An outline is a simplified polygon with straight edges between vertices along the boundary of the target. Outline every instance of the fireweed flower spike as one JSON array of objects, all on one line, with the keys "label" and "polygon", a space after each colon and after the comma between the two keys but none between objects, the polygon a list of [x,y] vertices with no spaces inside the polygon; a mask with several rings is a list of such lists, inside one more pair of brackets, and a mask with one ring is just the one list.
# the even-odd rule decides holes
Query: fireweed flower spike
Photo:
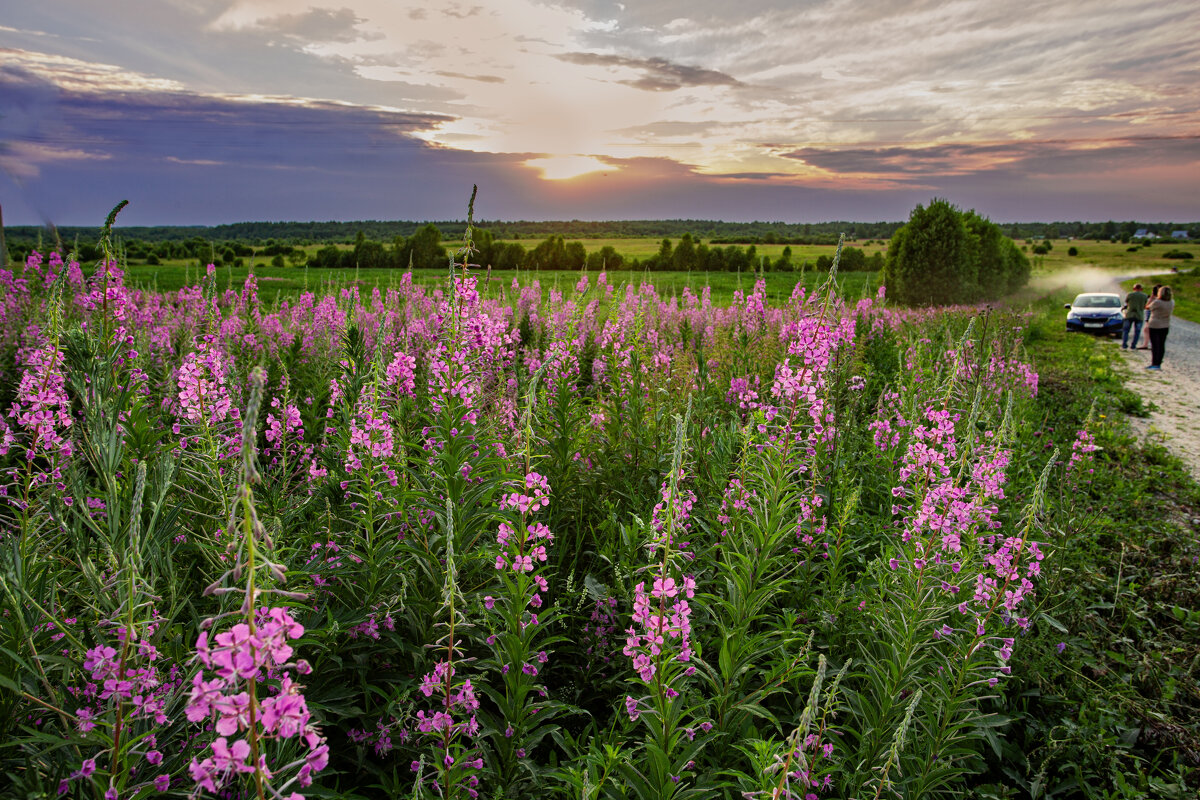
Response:
[{"label": "fireweed flower spike", "polygon": [[654,560],[647,569],[648,575],[634,586],[632,625],[627,630],[623,654],[630,659],[639,693],[650,693],[645,701],[628,695],[623,707],[631,721],[640,721],[647,729],[646,747],[654,749],[663,756],[648,778],[657,791],[670,791],[667,787],[681,782],[682,762],[690,760],[691,747],[682,748],[682,753],[676,752],[679,741],[676,731],[681,715],[677,710],[683,703],[689,680],[696,672],[693,655],[690,599],[695,598],[696,584],[694,577],[681,571],[680,564],[685,561],[678,538],[688,529],[695,494],[681,487],[687,418],[678,418],[672,469],[661,489],[662,501],[654,508],[647,549]]},{"label": "fireweed flower spike", "polygon": [[[294,677],[308,672],[306,663],[294,660],[293,642],[306,631],[287,607],[259,607],[256,602],[262,596],[279,590],[264,588],[269,578],[280,579],[282,572],[264,556],[272,548],[255,510],[253,485],[261,479],[256,460],[255,427],[263,393],[265,373],[259,368],[251,373],[249,399],[242,430],[242,480],[230,520],[230,530],[240,527],[241,538],[230,575],[243,574],[245,586],[229,588],[244,599],[234,617],[241,620],[214,634],[215,625],[204,628],[195,642],[195,657],[201,668],[193,675],[185,715],[191,722],[212,724],[215,735],[204,756],[193,758],[188,769],[198,791],[218,792],[242,775],[249,776],[258,799],[277,794],[295,782],[301,787],[311,786],[313,775],[328,764],[328,748],[312,720],[300,685]],[[280,764],[271,757],[272,743],[297,738],[307,750],[302,757]],[[295,792],[289,798],[303,797]]]},{"label": "fireweed flower spike", "polygon": [[498,710],[492,727],[504,735],[492,737],[498,781],[509,784],[525,772],[524,755],[549,729],[561,706],[550,700],[541,675],[551,661],[549,648],[561,638],[549,633],[557,623],[558,611],[548,600],[549,583],[546,574],[555,535],[539,517],[548,514],[552,489],[549,480],[532,467],[530,449],[533,437],[530,423],[537,398],[547,396],[543,379],[552,372],[555,361],[549,359],[538,367],[530,382],[516,442],[519,449],[513,456],[523,474],[503,484],[499,493],[500,522],[488,556],[494,567],[494,596],[484,597],[485,618],[492,633],[487,640],[493,651],[487,665],[496,672],[500,686],[491,693]]},{"label": "fireweed flower spike", "polygon": [[[462,651],[461,630],[471,627],[461,611],[462,601],[458,585],[453,532],[453,508],[447,500],[444,521],[446,526],[445,577],[440,610],[446,614],[446,621],[437,625],[446,631],[440,640],[428,646],[437,658],[432,670],[421,678],[417,691],[432,704],[432,710],[416,710],[416,731],[434,748],[429,759],[434,771],[433,790],[444,797],[479,797],[478,771],[483,767],[475,741],[481,731],[477,715],[480,705],[472,679],[459,672],[467,661]],[[425,779],[421,767],[425,757],[412,763],[419,790],[424,788]]]}]

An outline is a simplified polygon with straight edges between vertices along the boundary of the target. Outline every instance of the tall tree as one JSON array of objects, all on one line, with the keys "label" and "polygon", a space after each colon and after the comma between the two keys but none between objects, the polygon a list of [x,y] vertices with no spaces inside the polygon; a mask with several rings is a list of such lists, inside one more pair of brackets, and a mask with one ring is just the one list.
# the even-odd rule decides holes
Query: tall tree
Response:
[{"label": "tall tree", "polygon": [[1005,238],[998,226],[971,210],[963,213],[963,220],[971,234],[975,237],[977,246],[977,280],[980,298],[989,299],[998,297],[1005,293],[1009,284],[1010,253],[1003,243]]},{"label": "tall tree", "polygon": [[682,271],[690,271],[696,267],[696,250],[691,234],[685,233],[681,238],[678,245],[675,247],[671,262],[673,270]]},{"label": "tall tree", "polygon": [[906,224],[895,233],[890,241],[882,278],[891,298],[908,305],[938,305],[973,301],[978,293],[978,272],[977,241],[968,229],[960,211],[945,199],[934,199],[928,207],[917,205]]},{"label": "tall tree", "polygon": [[408,240],[408,245],[412,265],[416,268],[444,268],[447,264],[447,255],[446,250],[441,244],[441,231],[431,222],[416,231]]}]

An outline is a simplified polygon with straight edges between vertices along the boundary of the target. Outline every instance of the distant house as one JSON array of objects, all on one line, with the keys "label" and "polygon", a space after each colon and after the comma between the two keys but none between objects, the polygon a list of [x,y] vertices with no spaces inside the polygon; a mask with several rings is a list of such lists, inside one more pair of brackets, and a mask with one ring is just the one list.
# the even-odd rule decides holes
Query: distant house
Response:
[{"label": "distant house", "polygon": [[1144,239],[1157,238],[1155,234],[1144,228],[1140,228],[1135,231],[1132,238]]},{"label": "distant house", "polygon": [[1171,236],[1175,239],[1189,239],[1189,235],[1187,230],[1177,230],[1172,232]]}]

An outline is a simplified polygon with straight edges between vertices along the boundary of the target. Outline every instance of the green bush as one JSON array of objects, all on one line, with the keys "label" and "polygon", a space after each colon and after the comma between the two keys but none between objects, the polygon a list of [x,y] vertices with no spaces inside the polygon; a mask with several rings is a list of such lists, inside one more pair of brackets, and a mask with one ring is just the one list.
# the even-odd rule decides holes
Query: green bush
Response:
[{"label": "green bush", "polygon": [[1163,254],[1162,258],[1189,260],[1195,258],[1191,252],[1179,250],[1171,250]]},{"label": "green bush", "polygon": [[931,305],[965,303],[995,299],[1024,285],[1029,278],[1030,264],[1015,243],[1005,237],[998,226],[973,211],[963,212],[945,200],[935,198],[927,208],[919,205],[913,211],[908,222],[892,237],[884,264],[883,277],[889,296],[906,305]]},{"label": "green bush", "polygon": [[1078,256],[1079,252],[1077,247],[1072,246],[1068,250],[1068,256],[1074,257]]}]

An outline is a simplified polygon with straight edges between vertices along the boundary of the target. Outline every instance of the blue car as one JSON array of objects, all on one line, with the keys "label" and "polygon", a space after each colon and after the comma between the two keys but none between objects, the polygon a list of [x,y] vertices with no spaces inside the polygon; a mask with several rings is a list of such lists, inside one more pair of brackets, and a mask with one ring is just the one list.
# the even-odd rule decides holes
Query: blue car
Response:
[{"label": "blue car", "polygon": [[1066,325],[1067,331],[1079,331],[1104,335],[1121,335],[1123,323],[1121,296],[1114,293],[1084,293],[1078,295],[1073,302],[1065,305],[1068,310]]}]

